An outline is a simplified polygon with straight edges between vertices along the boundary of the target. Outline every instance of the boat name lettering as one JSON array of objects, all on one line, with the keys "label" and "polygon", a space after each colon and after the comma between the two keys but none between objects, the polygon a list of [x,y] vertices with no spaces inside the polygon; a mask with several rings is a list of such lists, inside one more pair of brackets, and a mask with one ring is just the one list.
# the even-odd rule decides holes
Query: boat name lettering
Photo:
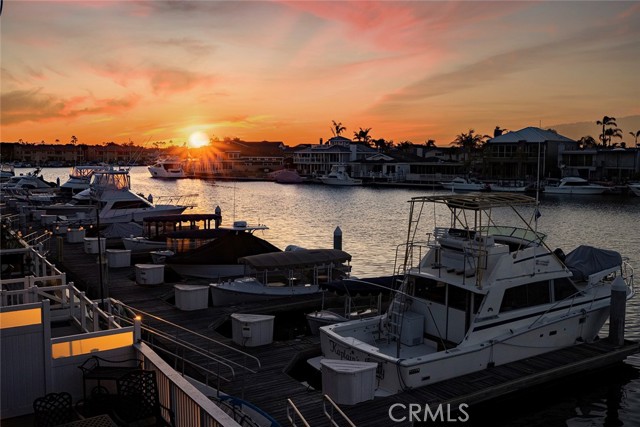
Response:
[{"label": "boat name lettering", "polygon": [[354,354],[352,349],[350,353],[347,349],[339,347],[337,343],[333,340],[329,340],[330,346],[330,351],[336,355],[340,357],[340,359],[344,360],[355,361],[359,361],[358,357]]}]

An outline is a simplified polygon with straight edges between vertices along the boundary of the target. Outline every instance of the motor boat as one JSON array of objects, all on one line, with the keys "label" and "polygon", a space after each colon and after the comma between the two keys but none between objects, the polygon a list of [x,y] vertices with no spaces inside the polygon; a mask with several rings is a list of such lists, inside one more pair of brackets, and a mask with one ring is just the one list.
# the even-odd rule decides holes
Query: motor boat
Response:
[{"label": "motor boat", "polygon": [[134,253],[139,253],[155,251],[170,250],[174,253],[189,251],[201,246],[226,233],[226,229],[220,229],[222,217],[218,207],[215,214],[195,214],[165,215],[146,217],[143,221],[143,236],[128,236],[121,238],[125,249],[130,250]]},{"label": "motor boat", "polygon": [[302,183],[304,180],[298,173],[295,169],[281,169],[276,171],[271,172],[268,174],[268,178],[278,183],[283,184],[291,184]]},{"label": "motor boat", "polygon": [[321,284],[328,281],[337,280],[348,275],[350,268],[348,264],[352,256],[343,251],[335,249],[299,249],[294,251],[282,251],[243,257],[237,261],[247,268],[248,273],[239,278],[231,279],[210,284],[212,301],[214,306],[224,306],[252,302],[266,301],[279,298],[304,296],[321,293]]},{"label": "motor boat", "polygon": [[[323,294],[322,306],[320,310],[316,310],[305,315],[308,324],[312,335],[319,335],[319,327],[351,320],[368,318],[382,313],[382,297],[390,294],[400,277],[396,275],[379,277],[365,278],[348,277],[335,282],[330,282],[322,285],[323,290],[336,294],[345,296],[343,308],[325,308],[325,299]],[[371,300],[365,304],[356,304],[357,298],[366,299],[367,296],[375,298],[375,304]]]},{"label": "motor boat", "polygon": [[452,191],[490,191],[491,187],[490,185],[477,180],[473,178],[456,177],[452,180],[447,182],[439,182],[445,189]]},{"label": "motor boat", "polygon": [[85,217],[95,217],[95,212],[99,210],[99,221],[102,225],[120,222],[142,222],[146,216],[171,215],[180,214],[188,208],[194,208],[197,195],[186,195],[158,197],[155,204],[150,194],[147,198],[132,192],[129,172],[129,168],[111,168],[105,170],[97,171],[93,174],[90,188],[74,195],[71,202],[63,204],[54,204],[43,207],[47,214],[64,215],[72,215],[80,213]]},{"label": "motor boat", "polygon": [[[229,277],[240,276],[245,273],[245,267],[237,261],[240,257],[277,252],[281,252],[281,250],[267,241],[252,234],[257,230],[265,230],[269,228],[263,225],[249,225],[243,221],[236,221],[232,227],[219,226],[216,230],[218,236],[192,250],[178,252],[174,255],[166,258],[165,264],[181,276],[205,278],[215,280]],[[173,246],[167,248],[175,252],[177,248]]]},{"label": "motor boat", "polygon": [[544,194],[554,194],[585,195],[597,195],[610,192],[610,187],[598,184],[591,183],[583,178],[577,177],[566,177],[555,183],[547,183],[544,187]]},{"label": "motor boat", "polygon": [[148,170],[153,178],[168,179],[173,179],[186,178],[187,174],[185,167],[184,160],[174,157],[158,159],[152,166],[148,166]]},{"label": "motor boat", "polygon": [[[382,315],[320,327],[321,350],[324,358],[359,362],[376,361],[377,395],[393,394],[559,349],[597,340],[599,331],[609,316],[612,288],[620,289],[629,300],[633,295],[633,270],[618,252],[581,245],[566,255],[561,249],[551,250],[545,243],[545,235],[537,231],[536,199],[525,195],[506,193],[475,193],[417,197],[410,199],[409,236],[398,264],[404,272],[402,285],[395,293],[387,311]],[[423,230],[433,225],[435,229],[422,241]],[[505,218],[505,223],[495,224],[495,218]],[[437,224],[446,218],[444,227]],[[432,211],[435,215],[421,215]],[[503,215],[505,209],[512,215]],[[513,221],[524,222],[514,226]]]},{"label": "motor boat", "polygon": [[90,187],[91,178],[96,171],[106,170],[110,166],[102,165],[82,165],[80,166],[73,166],[70,171],[68,180],[60,186],[61,191],[76,194]]},{"label": "motor boat", "polygon": [[497,181],[499,182],[489,184],[491,192],[507,192],[516,193],[535,192],[535,184],[527,184],[521,181]]},{"label": "motor boat", "polygon": [[2,163],[0,166],[0,182],[4,182],[7,181],[14,176],[15,176],[14,166],[12,164],[8,164]]},{"label": "motor boat", "polygon": [[322,183],[330,185],[339,186],[355,186],[362,185],[363,181],[360,179],[353,178],[348,174],[346,165],[333,165],[329,173],[320,177],[319,179]]},{"label": "motor boat", "polygon": [[45,181],[41,174],[41,169],[37,167],[34,171],[24,174],[9,176],[7,180],[0,185],[1,190],[8,192],[25,190],[42,192],[43,191],[54,191],[58,189],[55,183]]}]

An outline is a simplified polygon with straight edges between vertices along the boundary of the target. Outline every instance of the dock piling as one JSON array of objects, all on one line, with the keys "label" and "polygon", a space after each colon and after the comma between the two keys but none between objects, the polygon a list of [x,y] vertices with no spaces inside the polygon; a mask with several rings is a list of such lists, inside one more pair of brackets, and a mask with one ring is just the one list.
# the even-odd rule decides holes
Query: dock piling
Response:
[{"label": "dock piling", "polygon": [[342,250],[342,232],[339,226],[334,230],[333,238],[334,238],[333,248],[338,250]]},{"label": "dock piling", "polygon": [[618,276],[613,282],[611,288],[611,300],[609,326],[609,339],[611,343],[617,346],[621,346],[624,345],[625,312],[626,308],[626,304],[627,288],[622,277]]}]

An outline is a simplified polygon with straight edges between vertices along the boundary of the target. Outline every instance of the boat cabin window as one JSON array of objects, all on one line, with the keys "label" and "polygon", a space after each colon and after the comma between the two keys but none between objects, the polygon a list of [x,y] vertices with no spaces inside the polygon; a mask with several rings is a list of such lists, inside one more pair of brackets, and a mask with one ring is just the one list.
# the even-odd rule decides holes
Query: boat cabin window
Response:
[{"label": "boat cabin window", "polygon": [[147,208],[150,206],[148,203],[142,200],[129,200],[125,201],[117,201],[113,203],[112,208],[113,209],[128,209]]},{"label": "boat cabin window", "polygon": [[518,286],[511,288],[505,290],[500,310],[501,313],[513,310],[545,304],[550,302],[549,281],[542,281]]},{"label": "boat cabin window", "polygon": [[449,236],[454,237],[463,238],[474,239],[476,232],[471,230],[465,229],[450,228],[448,231]]},{"label": "boat cabin window", "polygon": [[554,301],[560,301],[571,297],[578,292],[578,291],[569,278],[560,278],[554,280],[553,290],[554,292]]},{"label": "boat cabin window", "polygon": [[414,295],[415,297],[442,304],[446,304],[446,285],[445,283],[422,277],[414,277]]}]

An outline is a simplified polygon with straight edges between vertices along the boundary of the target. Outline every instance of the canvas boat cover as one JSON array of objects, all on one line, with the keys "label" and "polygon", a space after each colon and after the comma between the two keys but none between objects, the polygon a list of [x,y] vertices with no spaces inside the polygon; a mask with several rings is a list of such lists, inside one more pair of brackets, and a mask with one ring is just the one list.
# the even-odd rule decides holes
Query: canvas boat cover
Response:
[{"label": "canvas boat cover", "polygon": [[585,280],[592,274],[605,270],[618,267],[622,264],[622,257],[618,252],[611,250],[600,249],[585,245],[581,245],[568,254],[565,259],[565,264],[573,274],[573,278],[578,281]]},{"label": "canvas boat cover", "polygon": [[237,262],[246,264],[256,269],[277,269],[308,266],[320,265],[332,263],[342,263],[351,260],[351,255],[344,251],[333,249],[300,249],[295,251],[289,251],[274,253],[268,253],[240,258]]},{"label": "canvas boat cover", "polygon": [[247,232],[240,232],[236,233],[230,232],[222,236],[191,251],[177,254],[171,257],[166,263],[170,264],[193,265],[226,264],[237,264],[239,258],[254,255],[276,252],[281,252],[281,250],[267,241]]}]

